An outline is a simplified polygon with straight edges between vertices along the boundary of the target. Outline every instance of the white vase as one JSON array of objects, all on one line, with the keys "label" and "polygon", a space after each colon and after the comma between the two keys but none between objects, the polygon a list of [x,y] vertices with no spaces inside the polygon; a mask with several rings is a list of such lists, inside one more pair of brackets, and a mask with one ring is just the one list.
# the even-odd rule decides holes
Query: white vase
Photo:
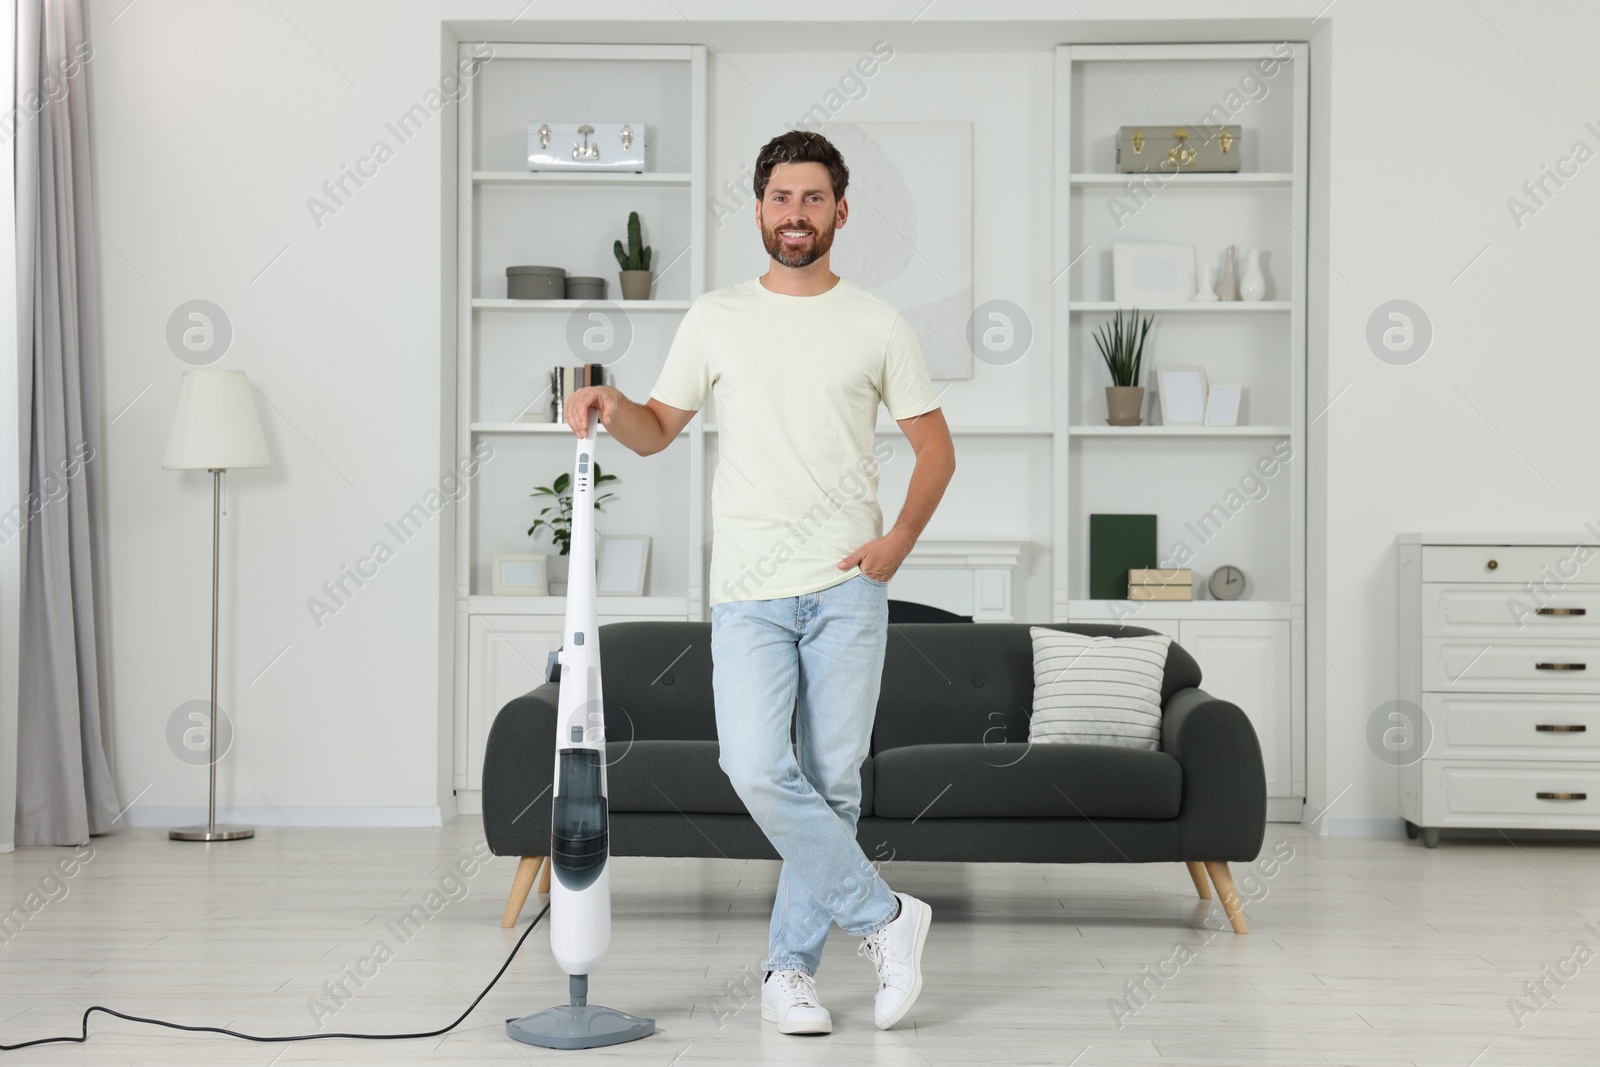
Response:
[{"label": "white vase", "polygon": [[1240,297],[1236,271],[1236,263],[1235,246],[1230,245],[1225,250],[1222,270],[1214,292],[1220,301],[1238,301]]},{"label": "white vase", "polygon": [[1245,263],[1239,283],[1239,296],[1242,301],[1261,301],[1265,296],[1265,280],[1260,263],[1261,250],[1253,249],[1246,252]]},{"label": "white vase", "polygon": [[1216,268],[1212,266],[1205,266],[1201,268],[1201,279],[1195,294],[1191,299],[1195,301],[1217,301],[1219,298],[1214,290],[1217,284]]}]

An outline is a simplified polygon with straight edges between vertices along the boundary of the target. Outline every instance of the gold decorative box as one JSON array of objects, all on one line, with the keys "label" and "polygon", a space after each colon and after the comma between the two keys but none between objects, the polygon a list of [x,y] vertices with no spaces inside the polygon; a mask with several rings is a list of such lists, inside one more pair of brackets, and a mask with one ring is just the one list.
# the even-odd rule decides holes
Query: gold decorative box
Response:
[{"label": "gold decorative box", "polygon": [[1240,172],[1242,128],[1237,125],[1201,126],[1125,126],[1118,129],[1117,172],[1124,173]]}]

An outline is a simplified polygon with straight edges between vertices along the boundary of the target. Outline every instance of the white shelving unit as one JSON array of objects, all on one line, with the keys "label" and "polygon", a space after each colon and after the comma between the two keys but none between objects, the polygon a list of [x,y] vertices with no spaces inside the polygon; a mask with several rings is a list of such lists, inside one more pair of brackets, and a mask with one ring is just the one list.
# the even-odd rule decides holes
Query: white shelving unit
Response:
[{"label": "white shelving unit", "polygon": [[[1195,301],[1193,302],[1150,305],[1141,305],[1139,311],[1144,312],[1191,314],[1229,314],[1275,312],[1293,312],[1294,306],[1290,301],[1220,301],[1212,303]],[[1068,309],[1073,314],[1093,312],[1100,313],[1126,309],[1127,305],[1108,300],[1091,300],[1071,302]]]},{"label": "white shelving unit", "polygon": [[[1170,180],[1180,182],[1186,187],[1223,186],[1256,186],[1291,185],[1294,180],[1293,172],[1259,172],[1249,173],[1213,172],[1172,176]],[[1070,176],[1070,183],[1075,186],[1112,186],[1128,188],[1154,188],[1144,185],[1144,175],[1109,172],[1105,173],[1075,173]],[[1163,185],[1169,179],[1159,176],[1154,182]]]},{"label": "white shelving unit", "polygon": [[[572,467],[574,438],[566,424],[519,422],[523,411],[548,406],[548,373],[554,366],[602,363],[609,382],[636,398],[646,393],[658,375],[682,314],[705,289],[707,65],[701,45],[547,45],[494,42],[494,62],[483,66],[473,90],[456,104],[455,447],[457,460],[488,450],[456,515],[454,568],[456,635],[454,774],[459,812],[481,812],[481,768],[488,728],[501,706],[543,682],[549,653],[560,645],[565,609],[564,596],[491,596],[493,555],[556,553],[547,533],[532,539],[525,533],[548,499],[529,495]],[[685,429],[689,445],[643,459],[615,442],[597,446],[598,467],[620,479],[606,487],[617,495],[596,514],[598,534],[650,533],[646,596],[602,596],[599,621],[700,618],[705,568],[703,504],[705,437]],[[527,123],[538,118],[642,119],[649,139],[649,172],[534,173],[526,169]],[[650,300],[513,300],[506,297],[505,267],[518,264],[555,265],[573,274],[607,277],[609,297],[621,297],[612,241],[625,236],[629,210],[638,210],[656,277]],[[630,343],[596,351],[584,339],[591,326]]]},{"label": "white shelving unit", "polygon": [[[590,305],[593,301],[581,300],[537,300],[494,298],[476,298],[471,301],[471,307],[475,310],[528,311],[573,310]],[[658,312],[685,311],[689,305],[689,301],[671,300],[619,300],[606,300],[609,305],[626,312]]]},{"label": "white shelving unit", "polygon": [[[1250,713],[1266,754],[1271,817],[1299,819],[1305,779],[1305,408],[1307,48],[1284,60],[1267,44],[1063,46],[1056,53],[1053,256],[1054,404],[1049,424],[953,424],[952,434],[995,448],[1036,448],[1052,460],[1052,619],[1093,621],[1115,618],[1172,634],[1203,663],[1207,688]],[[457,154],[447,199],[455,204],[454,458],[490,447],[454,525],[456,660],[454,771],[459,811],[477,812],[483,744],[496,710],[543,679],[548,655],[559,644],[564,598],[490,596],[490,564],[495,553],[555,551],[547,538],[525,536],[542,503],[528,495],[571,466],[572,439],[565,425],[519,421],[545,390],[550,367],[601,361],[611,382],[638,400],[653,386],[684,310],[705,291],[708,199],[706,49],[688,45],[543,45],[497,42],[471,93],[455,105]],[[1210,382],[1247,386],[1239,427],[1105,425],[1104,372],[1090,334],[1113,310],[1109,249],[1115,240],[1193,242],[1203,262],[1217,261],[1225,245],[1266,248],[1267,301],[1157,305],[1146,374],[1163,362],[1206,366]],[[620,478],[597,524],[601,534],[652,534],[646,596],[603,598],[601,619],[704,619],[716,424],[713,404],[682,433],[689,441],[645,460],[602,437],[596,461]],[[1179,537],[1197,543],[1189,561],[1200,583],[1220,564],[1239,565],[1256,584],[1248,600],[1141,603],[1088,600],[1088,515],[1097,512],[1155,512],[1163,554]],[[1135,211],[1112,218],[1107,199],[1126,195],[1134,176],[1112,173],[1116,127],[1166,117],[1192,120],[1236,88],[1240,77],[1263,57],[1282,64],[1266,91],[1226,120],[1244,126],[1245,171],[1235,174],[1184,175],[1143,183]],[[596,310],[588,301],[506,299],[504,267],[522,263],[561,265],[574,274],[606,276],[618,296],[611,241],[623,234],[628,210],[639,210],[658,276],[652,300],[611,302],[602,310],[628,325],[633,340],[623,356],[581,355],[571,338]],[[649,128],[654,170],[644,174],[536,174],[525,171],[526,125],[531,118],[581,116],[641,118]],[[1240,487],[1257,459],[1287,448],[1292,458],[1253,496]],[[1211,514],[1215,535],[1195,540],[1183,531]],[[888,421],[876,433],[898,438],[901,429]],[[1228,510],[1231,490],[1245,503]]]},{"label": "white shelving unit", "polygon": [[[1305,793],[1305,548],[1307,115],[1308,48],[1299,42],[1286,60],[1279,45],[1253,44],[1061,46],[1056,52],[1054,248],[1056,363],[1053,601],[1056,620],[1120,621],[1172,634],[1202,665],[1207,690],[1239,704],[1251,718],[1264,749],[1271,818],[1299,821]],[[1194,244],[1198,266],[1218,265],[1227,245],[1263,250],[1267,300],[1139,305],[1157,315],[1144,360],[1145,425],[1115,428],[1105,423],[1106,370],[1091,337],[1096,326],[1127,305],[1112,299],[1111,245],[1121,240]],[[1161,562],[1195,571],[1195,599],[1184,603],[1088,600],[1089,516],[1095,513],[1155,513]],[[1118,127],[1162,121],[1199,125],[1205,115],[1242,127],[1240,173],[1144,175],[1114,173]],[[1204,366],[1209,383],[1245,385],[1241,426],[1160,426],[1155,370],[1162,365]],[[1239,566],[1253,583],[1244,600],[1212,601],[1205,582],[1223,564]],[[1247,100],[1237,87],[1248,72],[1267,88]],[[1257,463],[1268,457],[1275,474],[1264,478]],[[1264,59],[1275,64],[1270,78],[1254,65]]]}]

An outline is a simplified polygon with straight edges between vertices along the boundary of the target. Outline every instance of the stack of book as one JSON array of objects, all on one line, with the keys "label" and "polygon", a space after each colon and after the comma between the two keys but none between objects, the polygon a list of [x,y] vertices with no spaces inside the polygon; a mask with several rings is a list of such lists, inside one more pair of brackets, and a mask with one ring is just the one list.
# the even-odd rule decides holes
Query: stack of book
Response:
[{"label": "stack of book", "polygon": [[567,398],[579,388],[607,384],[604,365],[596,363],[577,366],[563,366],[552,368],[550,373],[551,391],[551,422],[560,422]]},{"label": "stack of book", "polygon": [[1190,569],[1180,568],[1171,570],[1149,569],[1129,569],[1128,574],[1128,599],[1140,601],[1192,601],[1192,573]]}]

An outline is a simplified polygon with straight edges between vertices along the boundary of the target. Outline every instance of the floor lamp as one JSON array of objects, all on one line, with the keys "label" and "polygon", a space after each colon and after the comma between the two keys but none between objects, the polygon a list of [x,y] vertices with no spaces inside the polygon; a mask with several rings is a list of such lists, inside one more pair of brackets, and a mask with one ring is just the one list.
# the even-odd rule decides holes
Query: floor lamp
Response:
[{"label": "floor lamp", "polygon": [[242,370],[193,370],[184,372],[163,465],[164,469],[209,469],[213,475],[213,533],[209,793],[208,818],[206,825],[170,829],[170,839],[192,841],[227,841],[253,837],[253,827],[216,824],[218,645],[219,619],[221,477],[225,469],[270,466],[271,462],[249,381]]}]

